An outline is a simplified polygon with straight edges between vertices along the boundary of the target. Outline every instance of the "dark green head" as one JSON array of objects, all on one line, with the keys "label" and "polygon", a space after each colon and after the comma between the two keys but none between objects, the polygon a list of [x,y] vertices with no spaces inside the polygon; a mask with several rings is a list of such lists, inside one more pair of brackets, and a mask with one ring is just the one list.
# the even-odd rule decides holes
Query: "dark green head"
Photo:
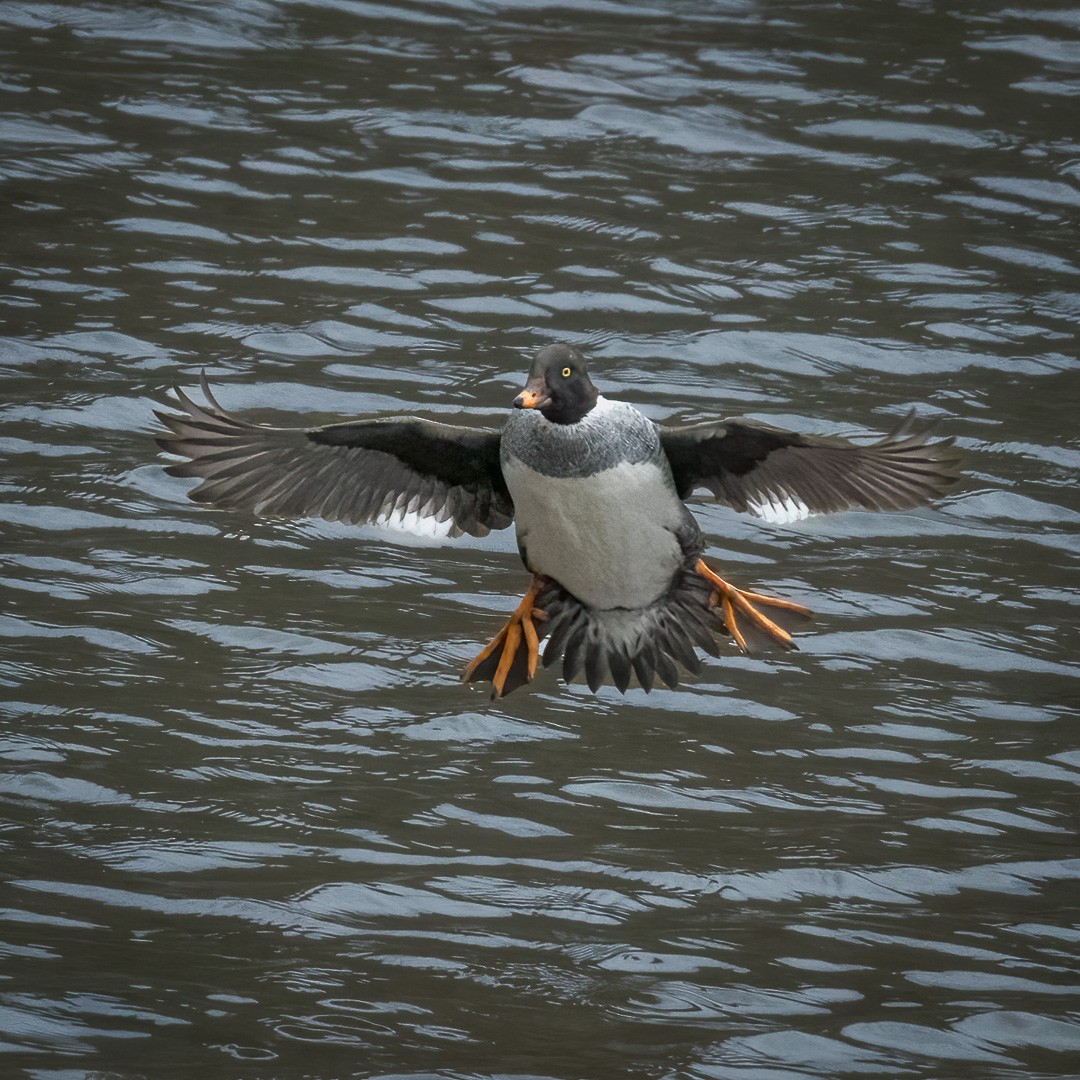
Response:
[{"label": "dark green head", "polygon": [[572,424],[582,419],[594,406],[598,397],[598,391],[590,379],[584,358],[580,351],[568,345],[557,344],[544,347],[537,354],[531,367],[526,385],[513,402],[514,408],[534,408],[550,421],[561,424]]}]

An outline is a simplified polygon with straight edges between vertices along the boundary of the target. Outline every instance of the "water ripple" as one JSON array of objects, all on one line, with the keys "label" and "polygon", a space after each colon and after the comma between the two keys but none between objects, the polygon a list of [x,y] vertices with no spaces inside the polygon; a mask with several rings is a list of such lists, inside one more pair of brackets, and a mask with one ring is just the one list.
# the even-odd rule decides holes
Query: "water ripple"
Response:
[{"label": "water ripple", "polygon": [[[1065,9],[678,2],[368,2],[93,4],[16,0],[0,6],[0,122],[3,438],[0,658],[0,890],[0,1048],[10,1069],[36,1076],[230,1073],[248,1061],[279,1074],[373,1075],[720,1077],[1022,1077],[1064,1075],[1077,1052],[1076,660],[1072,646],[1080,452],[1074,443],[1080,182],[1075,133],[1079,20]],[[779,527],[696,502],[710,557],[737,583],[807,601],[818,617],[791,656],[712,660],[676,691],[591,694],[544,673],[532,691],[497,702],[458,684],[459,670],[503,620],[526,581],[509,533],[447,545],[338,524],[265,522],[192,505],[154,456],[151,409],[204,370],[228,407],[268,423],[390,411],[499,423],[537,345],[566,339],[589,353],[598,385],[660,420],[741,414],[810,432],[875,435],[914,410],[969,454],[966,487],[939,506],[901,515],[845,514]]]}]

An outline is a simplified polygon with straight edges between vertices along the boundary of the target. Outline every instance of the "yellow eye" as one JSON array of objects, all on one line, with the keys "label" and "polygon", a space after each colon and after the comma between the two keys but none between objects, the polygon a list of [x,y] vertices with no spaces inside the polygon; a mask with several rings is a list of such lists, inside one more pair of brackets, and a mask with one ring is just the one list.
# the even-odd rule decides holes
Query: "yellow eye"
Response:
[{"label": "yellow eye", "polygon": [[569,378],[572,372],[570,367],[564,367],[562,370],[562,377]]}]

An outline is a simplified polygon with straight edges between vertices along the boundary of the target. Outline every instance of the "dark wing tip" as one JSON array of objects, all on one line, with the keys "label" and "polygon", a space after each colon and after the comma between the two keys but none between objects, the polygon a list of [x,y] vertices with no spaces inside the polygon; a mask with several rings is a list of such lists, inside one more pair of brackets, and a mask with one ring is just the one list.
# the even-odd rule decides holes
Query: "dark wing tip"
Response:
[{"label": "dark wing tip", "polygon": [[865,480],[883,499],[892,501],[885,509],[905,509],[927,504],[954,491],[962,482],[966,456],[955,444],[955,436],[933,439],[934,434],[940,425],[940,419],[920,427],[913,409],[889,435],[862,448],[862,456],[855,469],[857,478]]}]

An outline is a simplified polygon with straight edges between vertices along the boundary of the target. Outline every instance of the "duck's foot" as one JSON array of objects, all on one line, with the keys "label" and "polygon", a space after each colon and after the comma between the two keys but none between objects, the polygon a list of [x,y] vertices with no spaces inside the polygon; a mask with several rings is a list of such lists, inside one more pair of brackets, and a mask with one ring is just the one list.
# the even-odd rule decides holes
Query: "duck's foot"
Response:
[{"label": "duck's foot", "polygon": [[[693,569],[715,588],[709,600],[710,606],[719,609],[726,629],[742,652],[747,653],[758,649],[778,646],[785,649],[797,649],[789,631],[813,617],[811,611],[804,606],[788,601],[738,589],[713,572],[702,560],[698,559]],[[767,607],[771,616],[766,616],[756,605]]]},{"label": "duck's foot", "polygon": [[537,629],[535,623],[544,621],[547,617],[542,610],[534,606],[535,599],[546,583],[544,578],[535,574],[527,592],[504,626],[466,667],[462,676],[462,682],[491,681],[493,688],[492,697],[502,697],[533,679],[538,666],[540,637],[544,636]]}]

